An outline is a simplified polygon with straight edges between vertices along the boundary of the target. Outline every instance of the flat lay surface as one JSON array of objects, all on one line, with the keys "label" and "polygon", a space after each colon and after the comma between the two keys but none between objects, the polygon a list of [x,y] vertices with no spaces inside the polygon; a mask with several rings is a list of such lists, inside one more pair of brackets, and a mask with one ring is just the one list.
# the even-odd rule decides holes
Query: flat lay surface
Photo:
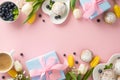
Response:
[{"label": "flat lay surface", "polygon": [[[94,19],[92,20],[82,19],[84,18],[78,19],[78,20],[74,18],[72,13],[71,10],[66,21],[62,24],[53,24],[50,20],[49,16],[43,13],[41,9],[40,11],[37,12],[37,18],[35,23],[31,25],[29,24],[23,24],[24,19],[25,21],[25,16],[21,13],[18,20],[16,22],[12,23],[7,23],[3,21],[0,21],[0,51],[8,51],[8,52],[13,49],[15,50],[14,58],[20,60],[24,65],[27,60],[28,60],[41,55],[50,51],[56,51],[59,56],[59,57],[64,55],[62,54],[71,54],[74,52],[76,52],[77,53],[75,57],[76,60],[79,61],[79,65],[81,63],[83,63],[80,59],[80,55],[81,51],[85,49],[89,49],[93,51],[94,55],[97,55],[101,57],[101,62],[107,62],[107,61],[112,55],[116,53],[120,53],[120,19],[118,19],[116,20],[118,21],[111,25],[104,22],[103,18],[104,14],[102,14]],[[77,3],[77,8],[82,8],[79,3],[79,0]],[[24,57],[22,57],[21,58],[20,53],[24,53]],[[113,1],[109,0],[111,5],[113,5]],[[0,0],[0,4],[1,3],[6,0]],[[120,5],[120,0],[118,0],[118,4]],[[107,11],[111,11],[113,10],[111,7],[111,9]],[[0,75],[0,80],[1,80],[1,75],[5,75],[3,74]],[[13,0],[16,2],[17,2],[17,0]],[[41,13],[41,18],[40,16]]]}]

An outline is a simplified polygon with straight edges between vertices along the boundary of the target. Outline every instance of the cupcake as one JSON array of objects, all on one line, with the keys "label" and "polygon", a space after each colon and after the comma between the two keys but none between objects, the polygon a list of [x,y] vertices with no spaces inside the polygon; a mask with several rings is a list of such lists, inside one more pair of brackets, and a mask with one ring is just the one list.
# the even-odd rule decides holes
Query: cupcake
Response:
[{"label": "cupcake", "polygon": [[107,69],[103,71],[100,76],[100,80],[116,80],[116,76],[113,70],[111,69]]}]

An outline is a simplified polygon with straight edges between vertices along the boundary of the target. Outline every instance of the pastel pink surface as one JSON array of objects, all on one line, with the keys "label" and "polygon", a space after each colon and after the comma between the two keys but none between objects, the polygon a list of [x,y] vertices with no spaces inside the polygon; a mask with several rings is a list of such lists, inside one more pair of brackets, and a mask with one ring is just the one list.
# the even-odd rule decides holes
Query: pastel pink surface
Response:
[{"label": "pastel pink surface", "polygon": [[[52,23],[51,22],[48,16],[42,13],[42,11],[39,11],[38,14],[40,13],[42,14],[42,18],[37,17],[36,23],[32,25],[26,24],[23,25],[22,23],[25,18],[23,14],[21,14],[19,19],[14,23],[8,23],[0,21],[0,51],[10,51],[11,49],[15,49],[16,52],[14,56],[15,58],[16,59],[20,59],[25,66],[25,61],[26,61],[37,56],[43,55],[43,54],[48,52],[54,50],[59,54],[57,55],[63,55],[64,53],[69,54],[75,52],[77,53],[75,60],[79,60],[79,64],[81,62],[80,59],[80,54],[83,49],[89,49],[93,51],[94,53],[94,55],[98,55],[101,57],[101,61],[104,62],[105,62],[109,59],[112,54],[116,53],[120,53],[120,19],[118,19],[116,23],[112,25],[106,24],[103,20],[103,15],[100,16],[93,20],[92,21],[83,19],[77,20],[73,17],[72,13],[70,13],[68,18],[64,23],[60,25],[56,25]],[[97,18],[101,19],[101,22],[99,23],[96,22]],[[18,54],[23,53],[24,53],[24,57],[22,57]],[[45,22],[41,22],[44,18]],[[2,73],[0,76],[3,75]],[[1,0],[0,3],[2,2]],[[77,56],[78,54],[78,58]]]}]

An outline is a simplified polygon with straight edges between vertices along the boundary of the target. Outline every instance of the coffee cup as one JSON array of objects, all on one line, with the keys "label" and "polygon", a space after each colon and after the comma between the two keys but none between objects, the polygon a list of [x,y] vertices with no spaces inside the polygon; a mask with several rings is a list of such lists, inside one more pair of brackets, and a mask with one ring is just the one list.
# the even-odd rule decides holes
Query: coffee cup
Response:
[{"label": "coffee cup", "polygon": [[12,55],[14,52],[14,50],[10,51],[12,52],[0,52],[0,73],[5,73],[11,70],[14,64],[14,61]]}]

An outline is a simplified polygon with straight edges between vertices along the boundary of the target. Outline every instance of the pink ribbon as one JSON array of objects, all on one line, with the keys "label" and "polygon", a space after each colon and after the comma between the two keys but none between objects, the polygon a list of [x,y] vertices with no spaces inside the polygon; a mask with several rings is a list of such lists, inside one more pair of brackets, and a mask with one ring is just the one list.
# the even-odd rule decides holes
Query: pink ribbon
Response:
[{"label": "pink ribbon", "polygon": [[[31,77],[40,76],[40,80],[44,79],[43,78],[44,75],[46,78],[46,80],[51,80],[49,75],[49,71],[55,70],[60,71],[61,70],[65,70],[67,68],[67,64],[65,62],[64,64],[56,63],[56,59],[54,57],[50,57],[49,60],[48,58],[46,63],[45,58],[41,57],[43,58],[39,59],[42,66],[42,68],[40,69],[31,70],[30,73],[30,75]],[[37,66],[37,65],[36,64],[36,66]],[[53,74],[53,73],[52,72],[52,74]]]},{"label": "pink ribbon", "polygon": [[99,5],[100,1],[101,2],[105,0],[91,0],[91,2],[85,3],[83,7],[84,8],[84,12],[83,17],[89,19],[89,17],[93,15],[95,11],[97,11],[101,12],[103,10],[100,10]]}]

